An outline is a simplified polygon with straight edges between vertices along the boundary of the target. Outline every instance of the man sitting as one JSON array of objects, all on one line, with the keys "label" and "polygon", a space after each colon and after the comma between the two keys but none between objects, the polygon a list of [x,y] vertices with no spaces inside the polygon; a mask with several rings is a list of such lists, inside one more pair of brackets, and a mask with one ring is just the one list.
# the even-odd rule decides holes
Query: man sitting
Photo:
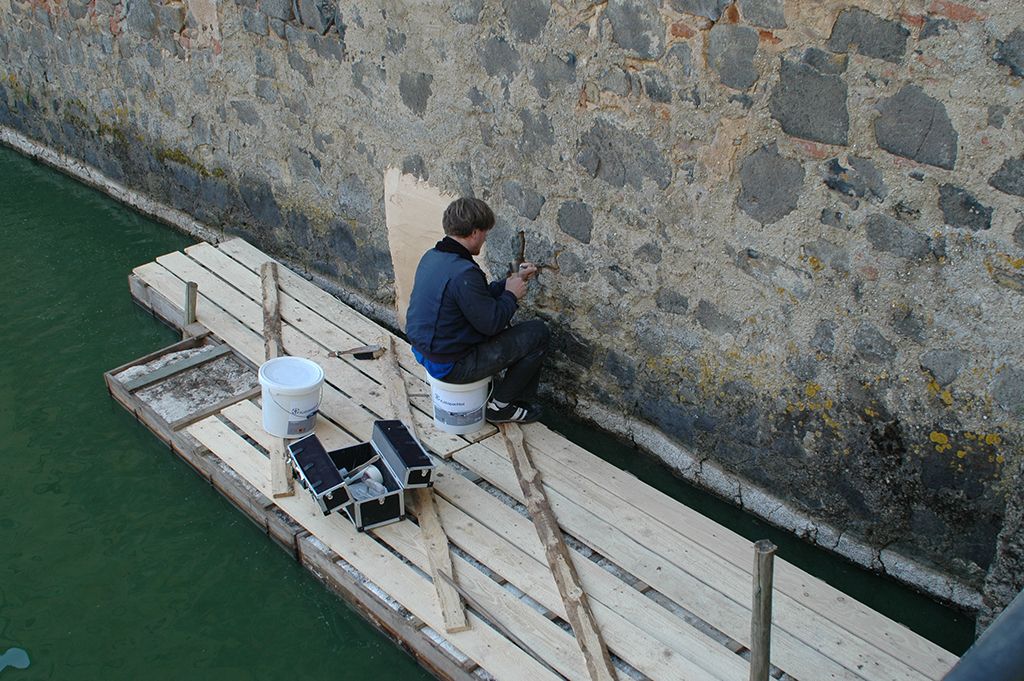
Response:
[{"label": "man sitting", "polygon": [[472,257],[479,254],[495,221],[494,213],[484,201],[473,198],[459,198],[447,206],[442,223],[446,236],[422,256],[417,269],[407,314],[406,332],[413,346],[413,354],[433,378],[456,384],[470,383],[505,372],[494,388],[486,409],[486,419],[493,423],[513,422],[528,423],[539,419],[542,410],[535,402],[540,370],[548,347],[549,331],[543,320],[532,320],[509,327],[510,321],[527,289],[528,281],[538,272],[535,265],[527,263],[506,279],[488,284],[484,273]]}]

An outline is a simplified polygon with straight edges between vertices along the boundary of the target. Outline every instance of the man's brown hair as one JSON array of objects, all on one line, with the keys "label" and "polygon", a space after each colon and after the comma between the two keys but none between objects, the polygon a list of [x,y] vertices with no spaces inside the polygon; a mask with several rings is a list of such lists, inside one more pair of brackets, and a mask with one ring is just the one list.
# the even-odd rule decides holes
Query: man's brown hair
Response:
[{"label": "man's brown hair", "polygon": [[442,223],[445,234],[454,237],[467,237],[476,229],[488,231],[494,227],[495,221],[495,215],[486,202],[477,198],[462,197],[449,204],[444,213]]}]

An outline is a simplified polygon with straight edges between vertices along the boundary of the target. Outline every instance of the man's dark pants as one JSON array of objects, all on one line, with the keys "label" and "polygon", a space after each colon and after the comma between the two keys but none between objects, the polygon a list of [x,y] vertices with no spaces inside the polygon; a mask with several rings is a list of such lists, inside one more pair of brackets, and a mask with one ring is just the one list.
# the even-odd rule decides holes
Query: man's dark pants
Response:
[{"label": "man's dark pants", "polygon": [[498,381],[491,398],[503,402],[511,402],[515,400],[528,400],[536,397],[540,371],[548,346],[550,332],[542,320],[530,320],[505,329],[501,333],[474,347],[470,354],[456,362],[452,369],[442,380],[449,383],[462,384],[474,382],[498,374],[502,369],[507,369],[504,379]]}]

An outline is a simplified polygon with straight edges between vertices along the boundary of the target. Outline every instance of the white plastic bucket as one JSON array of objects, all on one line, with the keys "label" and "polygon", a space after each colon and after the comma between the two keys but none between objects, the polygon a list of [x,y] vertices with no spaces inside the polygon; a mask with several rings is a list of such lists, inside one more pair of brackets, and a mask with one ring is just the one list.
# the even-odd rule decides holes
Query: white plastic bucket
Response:
[{"label": "white plastic bucket", "polygon": [[298,357],[285,356],[269,360],[260,367],[258,374],[262,390],[263,427],[271,435],[283,438],[296,438],[313,432],[321,399],[324,373],[321,367],[313,361]]},{"label": "white plastic bucket", "polygon": [[432,390],[434,422],[439,429],[448,433],[459,434],[473,433],[483,428],[485,423],[485,410],[488,393],[489,378],[466,384],[455,384],[443,382],[428,375]]}]

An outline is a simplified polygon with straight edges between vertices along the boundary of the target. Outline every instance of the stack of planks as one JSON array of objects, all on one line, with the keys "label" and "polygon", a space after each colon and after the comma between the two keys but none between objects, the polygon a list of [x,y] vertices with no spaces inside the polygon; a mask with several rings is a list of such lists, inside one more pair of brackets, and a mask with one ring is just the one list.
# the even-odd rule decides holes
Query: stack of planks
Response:
[{"label": "stack of planks", "polygon": [[[450,644],[480,667],[475,674],[503,679],[588,678],[585,662],[565,621],[567,616],[535,529],[521,507],[524,499],[504,442],[493,427],[465,438],[440,432],[432,426],[429,388],[406,343],[283,266],[279,266],[282,339],[286,353],[311,358],[324,368],[327,378],[317,433],[330,449],[369,439],[374,419],[391,414],[382,362],[327,356],[331,351],[360,345],[394,343],[417,429],[425,445],[442,458],[435,487],[437,510],[455,553],[452,558],[455,581],[481,607],[469,609],[469,630],[443,635]],[[735,680],[747,678],[748,665],[741,653],[749,645],[752,544],[536,423],[522,429],[560,527],[570,536],[572,560],[621,678]],[[956,657],[779,558],[776,562],[772,663],[791,677],[808,681],[823,679],[906,681],[941,678],[956,661]],[[255,365],[262,363],[264,351],[260,266],[271,258],[238,238],[215,247],[204,242],[134,269],[132,293],[164,318],[180,324],[182,293],[188,280],[199,283],[198,321]],[[436,633],[445,630],[420,532],[410,521],[360,534],[341,516],[323,517],[307,494],[274,499],[276,506]],[[248,398],[188,427],[187,432],[264,496],[273,497],[267,455],[276,443],[261,428],[259,402]]]}]

